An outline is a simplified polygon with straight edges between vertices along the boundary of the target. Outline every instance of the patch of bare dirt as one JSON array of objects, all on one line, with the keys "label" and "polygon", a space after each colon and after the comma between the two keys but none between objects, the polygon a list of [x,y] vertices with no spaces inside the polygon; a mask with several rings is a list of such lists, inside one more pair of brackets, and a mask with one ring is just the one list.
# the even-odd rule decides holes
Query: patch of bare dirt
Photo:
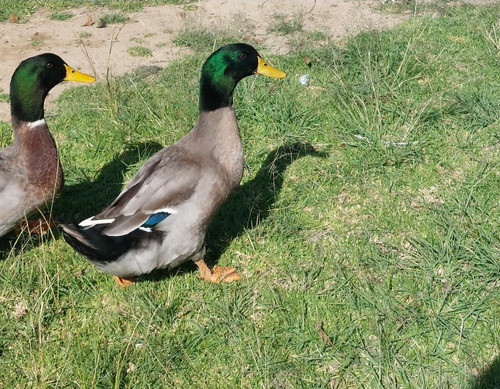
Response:
[{"label": "patch of bare dirt", "polygon": [[[276,22],[276,15],[287,17],[301,16],[304,30],[325,33],[336,39],[365,30],[390,28],[410,15],[395,15],[381,13],[376,10],[377,1],[350,0],[313,1],[283,0],[241,0],[237,1],[221,0],[202,0],[188,6],[172,5],[145,8],[140,12],[126,15],[131,18],[124,24],[112,24],[99,28],[99,20],[102,15],[113,11],[101,9],[72,9],[73,17],[65,21],[51,20],[47,11],[39,11],[25,23],[0,22],[0,41],[2,57],[2,70],[0,74],[0,91],[8,92],[11,75],[23,59],[45,52],[52,52],[59,55],[71,66],[81,71],[95,75],[98,80],[127,73],[138,67],[154,65],[162,67],[190,50],[173,45],[174,36],[187,27],[197,25],[209,29],[213,27],[219,31],[225,28],[232,29],[245,28],[251,31],[251,40],[267,48],[264,52],[287,53],[290,37],[269,33],[268,29]],[[141,46],[151,49],[151,57],[134,57],[126,51],[133,46]],[[64,88],[76,84],[65,83],[54,88],[46,103],[51,104]],[[0,103],[0,121],[10,121],[9,103]],[[86,25],[90,17],[93,25]]]}]

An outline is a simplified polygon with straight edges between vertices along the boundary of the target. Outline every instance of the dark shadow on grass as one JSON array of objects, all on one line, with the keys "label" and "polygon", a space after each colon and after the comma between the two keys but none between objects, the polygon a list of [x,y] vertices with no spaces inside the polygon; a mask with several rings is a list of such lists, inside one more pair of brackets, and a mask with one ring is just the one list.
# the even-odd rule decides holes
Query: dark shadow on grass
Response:
[{"label": "dark shadow on grass", "polygon": [[230,197],[222,207],[209,229],[206,236],[207,254],[205,259],[208,264],[214,264],[226,250],[233,240],[239,237],[248,229],[253,229],[268,217],[282,188],[286,169],[295,161],[305,156],[326,157],[326,153],[317,151],[312,145],[305,143],[295,143],[281,146],[269,153],[255,177],[250,181],[239,187]]},{"label": "dark shadow on grass", "polygon": [[[147,159],[163,147],[159,143],[141,143],[128,146],[125,151],[117,155],[101,169],[96,179],[86,181],[72,185],[65,185],[62,192],[55,200],[52,212],[52,219],[56,222],[78,222],[99,212],[111,203],[121,191],[123,184],[123,177],[129,166],[138,162],[141,155]],[[53,228],[52,233],[48,233],[42,237],[25,232],[18,236],[12,231],[0,238],[0,259],[5,259],[9,256],[38,246],[55,236],[59,236],[57,229]],[[36,218],[36,214],[32,218]]]},{"label": "dark shadow on grass", "polygon": [[500,389],[500,355],[498,355],[491,364],[476,377],[472,382],[469,389]]},{"label": "dark shadow on grass", "polygon": [[[306,156],[325,157],[327,153],[318,151],[311,145],[306,143],[294,143],[281,146],[269,153],[256,175],[253,179],[237,188],[220,209],[216,217],[208,229],[205,241],[207,249],[205,260],[209,266],[213,266],[219,259],[234,239],[243,234],[245,230],[254,228],[261,222],[267,218],[281,190],[284,179],[284,173],[288,166],[298,159]],[[172,274],[180,274],[197,269],[193,262],[189,261],[184,265],[172,271],[164,270],[158,270],[141,279],[158,281],[168,277]]]},{"label": "dark shadow on grass", "polygon": [[130,145],[121,153],[117,155],[101,169],[97,178],[88,180],[72,185],[66,185],[56,201],[53,210],[53,218],[57,223],[64,222],[79,222],[84,219],[100,212],[112,202],[116,198],[123,188],[123,178],[129,166],[135,164],[141,159],[145,161],[162,148],[161,145],[155,142],[149,142]]}]

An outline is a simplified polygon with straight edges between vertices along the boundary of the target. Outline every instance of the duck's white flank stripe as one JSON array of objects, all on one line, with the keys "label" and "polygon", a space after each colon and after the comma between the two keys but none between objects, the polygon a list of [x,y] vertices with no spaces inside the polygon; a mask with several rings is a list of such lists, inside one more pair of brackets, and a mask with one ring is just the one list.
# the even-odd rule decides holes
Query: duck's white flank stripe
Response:
[{"label": "duck's white flank stripe", "polygon": [[170,208],[166,207],[168,208],[159,209],[155,210],[154,213],[158,213],[163,212],[171,214],[175,214],[179,211],[176,209]]},{"label": "duck's white flank stripe", "polygon": [[33,122],[31,122],[29,123],[29,127],[32,128],[42,125],[44,125],[46,124],[45,119],[42,118],[42,119],[37,120]]},{"label": "duck's white flank stripe", "polygon": [[115,219],[107,219],[93,220],[94,216],[90,217],[91,218],[86,219],[79,223],[79,226],[83,227],[87,227],[102,224],[108,224],[112,223]]}]

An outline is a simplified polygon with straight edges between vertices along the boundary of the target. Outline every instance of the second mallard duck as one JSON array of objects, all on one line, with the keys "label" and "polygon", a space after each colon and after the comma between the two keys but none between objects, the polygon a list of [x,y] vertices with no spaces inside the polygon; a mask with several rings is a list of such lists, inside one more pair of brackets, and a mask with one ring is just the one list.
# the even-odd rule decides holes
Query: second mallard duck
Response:
[{"label": "second mallard duck", "polygon": [[62,187],[63,183],[63,175],[55,142],[50,133],[44,118],[44,101],[49,91],[62,81],[95,82],[95,77],[77,71],[69,66],[57,55],[50,53],[45,53],[22,61],[12,76],[10,87],[11,119],[14,136],[13,144],[0,150],[0,236],[4,235],[23,219],[52,200]]},{"label": "second mallard duck", "polygon": [[143,166],[113,202],[99,214],[77,224],[61,224],[67,242],[103,271],[115,275],[115,279],[122,287],[128,284],[134,276],[148,273],[157,268],[175,267],[188,260],[194,260],[200,271],[200,278],[214,282],[235,280],[240,278],[235,269],[227,267],[208,268],[203,259],[205,251],[204,242],[207,227],[219,208],[229,195],[240,183],[244,166],[243,151],[233,105],[233,92],[239,80],[256,73],[275,78],[284,78],[286,74],[265,62],[254,48],[246,44],[239,43],[224,46],[212,54],[203,65],[200,82],[199,118],[193,129],[176,143],[159,151]]}]

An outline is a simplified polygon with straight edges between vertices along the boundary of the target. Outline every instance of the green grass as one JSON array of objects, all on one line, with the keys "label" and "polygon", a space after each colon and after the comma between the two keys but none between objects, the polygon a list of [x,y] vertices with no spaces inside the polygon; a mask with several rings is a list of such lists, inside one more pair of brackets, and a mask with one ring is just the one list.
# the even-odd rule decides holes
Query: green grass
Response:
[{"label": "green grass", "polygon": [[188,47],[196,51],[202,51],[211,50],[215,45],[220,46],[238,41],[244,41],[251,44],[254,40],[254,23],[242,15],[235,15],[230,23],[226,22],[226,26],[222,23],[212,24],[208,26],[198,20],[189,20],[185,23],[184,28],[177,33],[172,42],[178,46]]},{"label": "green grass", "polygon": [[43,43],[43,41],[39,39],[33,39],[31,42],[31,46],[34,47],[38,47],[42,45]]},{"label": "green grass", "polygon": [[55,12],[50,15],[50,19],[55,20],[63,21],[71,19],[74,15],[70,12]]},{"label": "green grass", "polygon": [[[20,22],[25,22],[37,9],[46,9],[56,14],[68,14],[63,11],[77,7],[86,7],[90,8],[105,7],[109,9],[114,9],[126,12],[136,12],[140,10],[145,6],[152,6],[166,4],[190,4],[192,0],[102,0],[94,0],[90,1],[84,0],[53,0],[49,1],[41,0],[2,0],[2,6],[0,9],[0,21],[7,21],[10,15],[14,13],[20,17]],[[57,19],[61,21],[66,19]]]},{"label": "green grass", "polygon": [[268,29],[268,32],[277,33],[281,35],[288,35],[292,34],[296,32],[301,32],[303,28],[303,15],[299,13],[294,15],[276,14],[273,17],[274,21],[273,22]]},{"label": "green grass", "polygon": [[111,13],[107,13],[103,15],[99,18],[99,23],[102,24],[118,24],[127,22],[130,18],[123,13],[121,12],[113,12]]},{"label": "green grass", "polygon": [[152,56],[152,52],[151,49],[141,46],[134,46],[127,49],[127,51],[131,56],[138,57],[150,57]]},{"label": "green grass", "polygon": [[92,37],[92,33],[86,32],[81,32],[78,34],[79,38],[84,39]]},{"label": "green grass", "polygon": [[[74,252],[57,233],[39,242],[26,236],[2,238],[4,258],[0,263],[0,387],[152,388],[165,387],[220,388],[499,388],[500,376],[500,254],[498,189],[500,182],[500,89],[498,48],[489,38],[500,17],[500,5],[477,7],[455,5],[443,8],[439,15],[419,16],[389,31],[358,34],[340,47],[330,44],[306,50],[313,66],[307,68],[301,53],[279,56],[259,47],[261,54],[290,75],[282,81],[250,76],[237,86],[235,100],[247,165],[242,185],[223,207],[207,236],[208,263],[235,266],[244,274],[241,283],[211,286],[198,280],[194,265],[187,264],[172,272],[158,272],[123,290],[114,285],[114,281]],[[163,69],[146,68],[107,83],[71,88],[61,95],[57,110],[45,115],[58,144],[66,177],[66,188],[53,205],[53,217],[62,221],[79,220],[103,209],[153,153],[183,136],[196,121],[199,68],[211,49],[207,47]],[[0,124],[0,144],[10,143],[10,125]],[[311,86],[303,87],[296,78],[309,72]],[[331,345],[322,339],[317,324],[321,320]]]}]

